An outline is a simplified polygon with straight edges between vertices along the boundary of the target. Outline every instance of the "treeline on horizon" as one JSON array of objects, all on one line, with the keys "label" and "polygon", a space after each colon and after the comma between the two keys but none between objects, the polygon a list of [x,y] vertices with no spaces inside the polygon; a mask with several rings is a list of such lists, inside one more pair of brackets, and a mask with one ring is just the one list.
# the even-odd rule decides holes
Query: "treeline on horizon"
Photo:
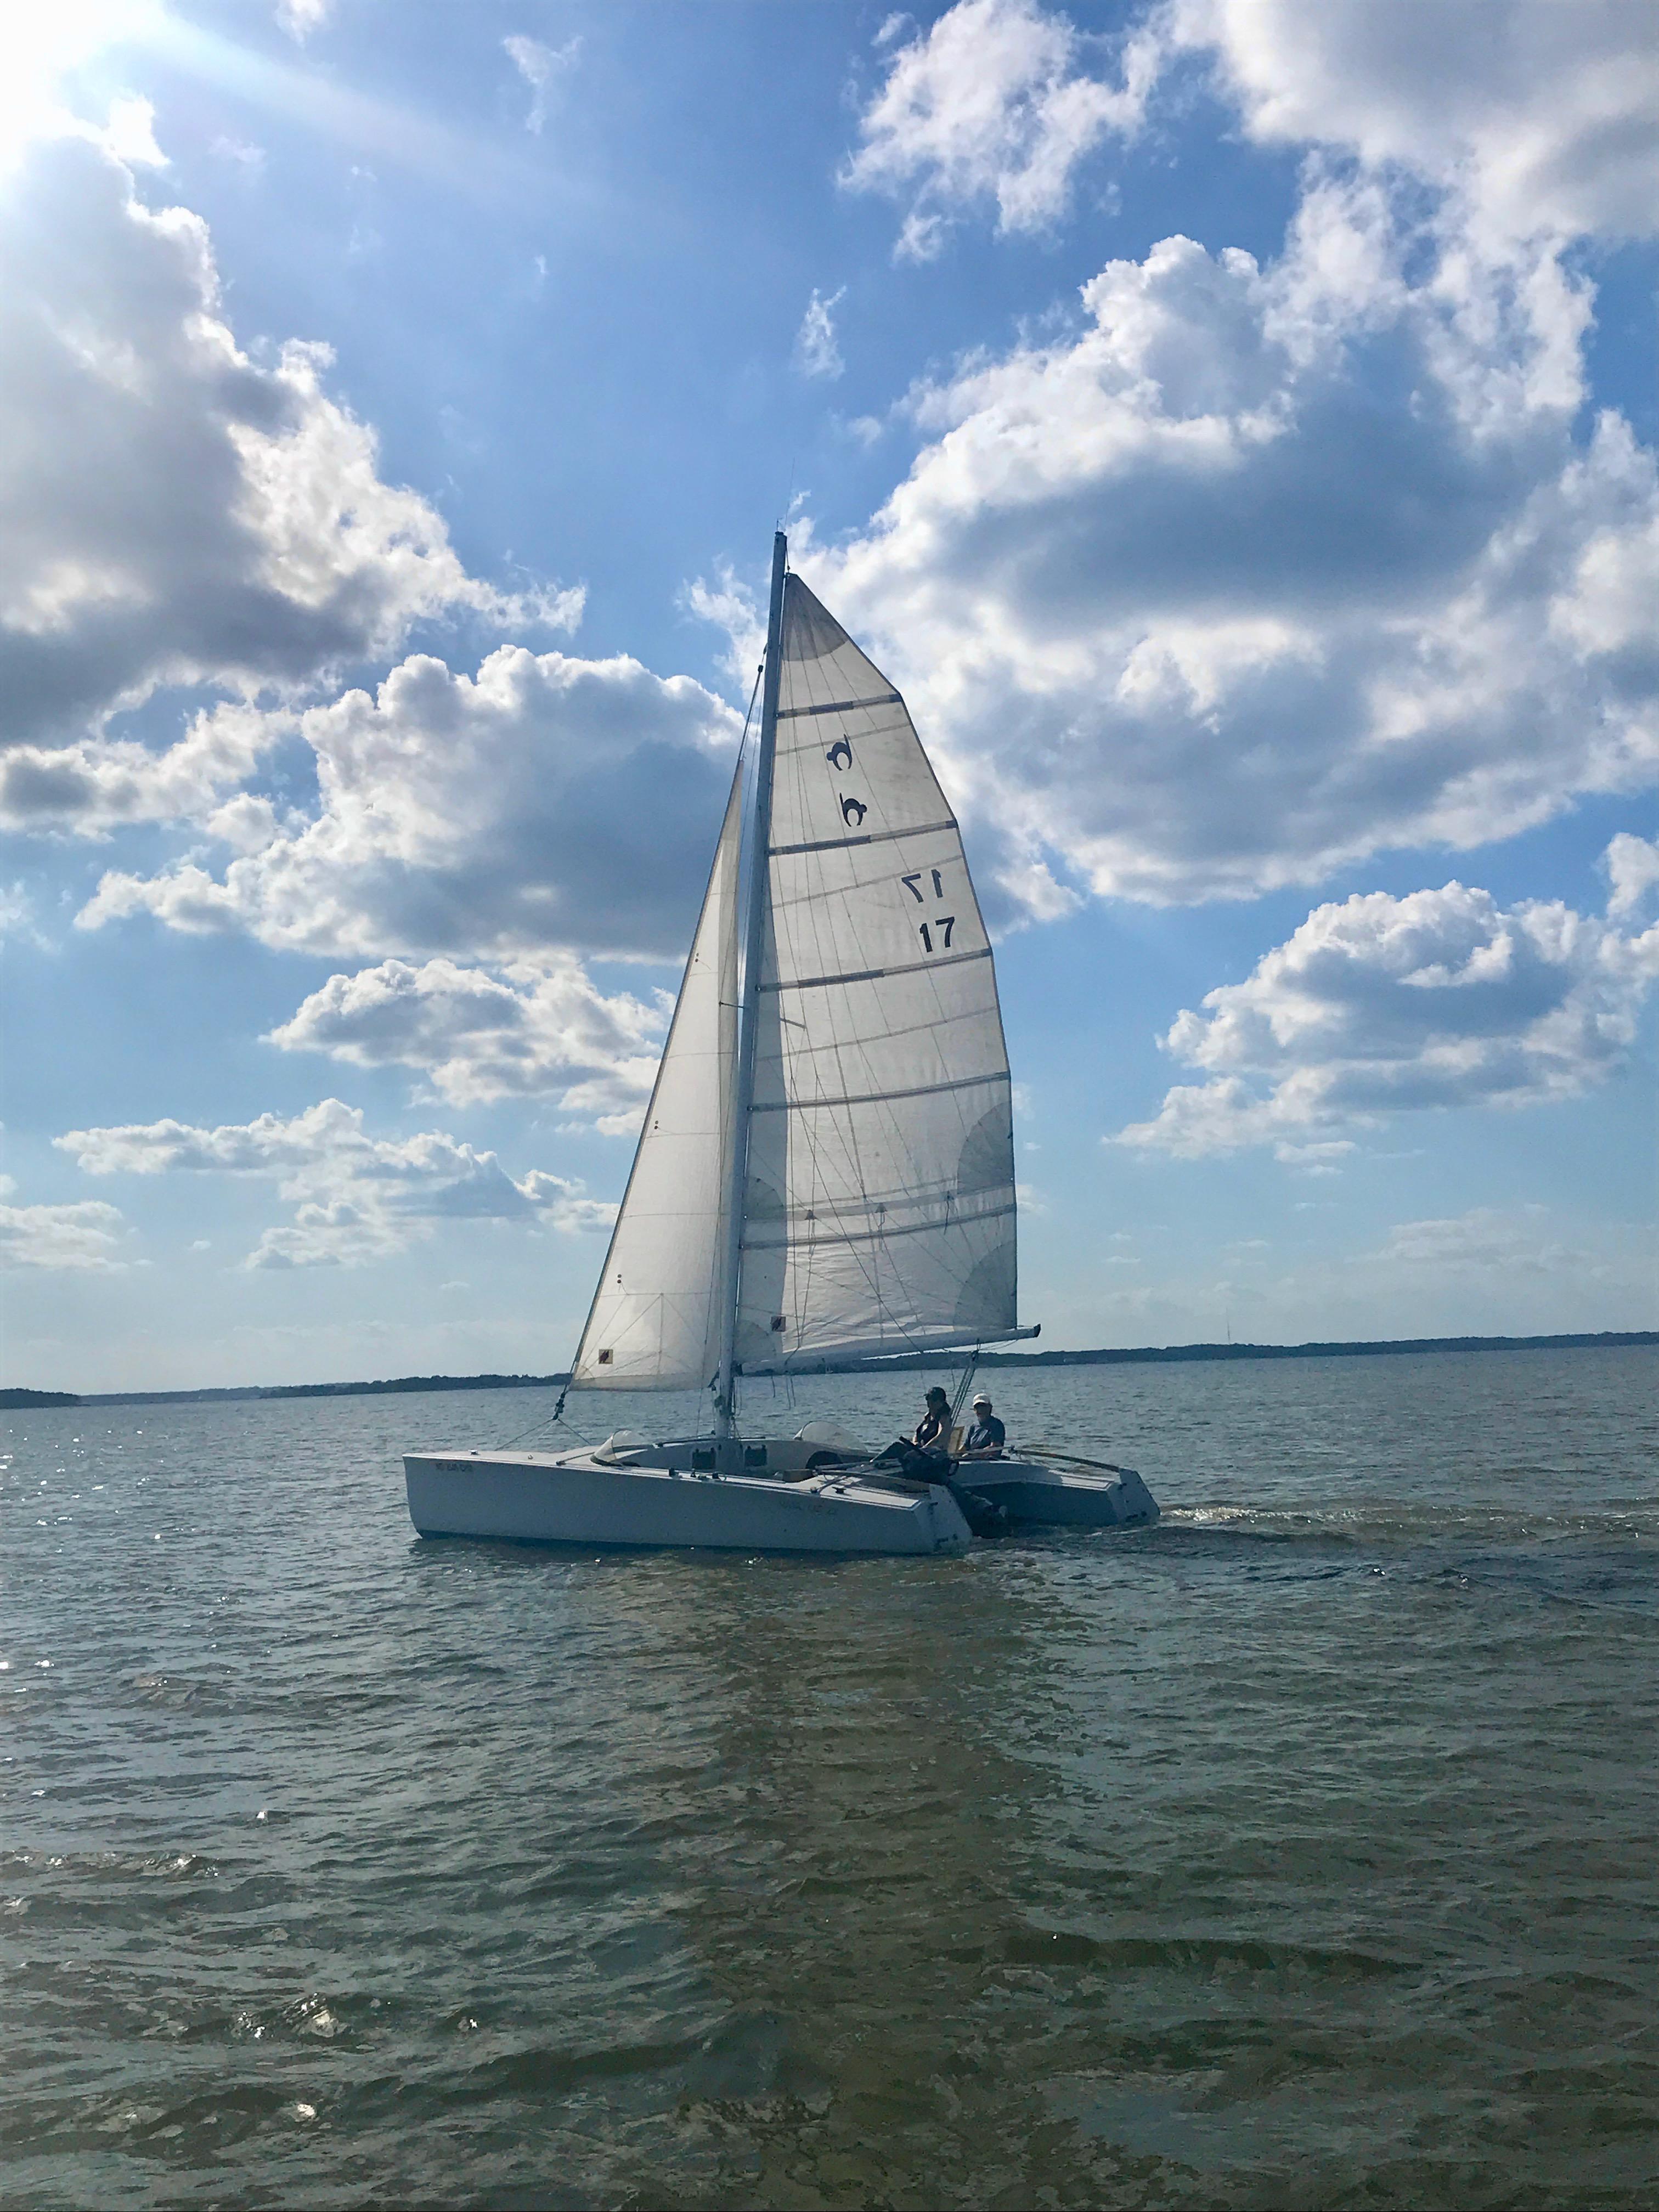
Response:
[{"label": "treeline on horizon", "polygon": [[[1549,1334],[1522,1337],[1478,1336],[1388,1340],[1311,1342],[1291,1346],[1222,1343],[1121,1349],[1105,1348],[1022,1353],[988,1352],[980,1355],[978,1365],[1025,1369],[1097,1364],[1379,1356],[1471,1352],[1637,1346],[1659,1345],[1659,1331]],[[315,1384],[210,1388],[191,1390],[77,1394],[0,1388],[0,1411],[106,1405],[240,1401],[505,1389],[562,1387],[570,1379],[566,1372],[542,1375],[487,1373],[467,1376],[431,1376]],[[805,1361],[791,1371],[798,1375],[851,1374],[957,1368],[963,1363],[960,1354],[917,1353],[859,1362]]]}]

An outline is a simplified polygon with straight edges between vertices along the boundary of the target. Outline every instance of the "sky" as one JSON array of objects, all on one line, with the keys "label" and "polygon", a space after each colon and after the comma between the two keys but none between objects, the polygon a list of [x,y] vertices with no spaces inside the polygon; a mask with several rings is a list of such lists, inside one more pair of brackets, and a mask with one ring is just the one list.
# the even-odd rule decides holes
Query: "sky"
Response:
[{"label": "sky", "polygon": [[1659,968],[1655,281],[1659,264],[1659,48],[1650,6],[1193,0],[1062,9],[1011,0],[902,12],[854,4],[433,4],[433,0],[66,0],[0,14],[0,915],[4,931],[3,1380],[43,1389],[141,1389],[563,1367],[580,1330],[684,960],[752,678],[774,526],[806,580],[899,685],[955,807],[993,932],[1016,1088],[1022,1319],[1057,1347],[1654,1328],[1654,980]]}]

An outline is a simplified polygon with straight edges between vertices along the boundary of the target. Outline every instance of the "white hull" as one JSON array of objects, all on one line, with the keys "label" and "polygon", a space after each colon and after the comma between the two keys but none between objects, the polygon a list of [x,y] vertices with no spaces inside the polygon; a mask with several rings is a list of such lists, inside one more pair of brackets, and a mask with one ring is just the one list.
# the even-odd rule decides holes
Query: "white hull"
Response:
[{"label": "white hull", "polygon": [[794,1481],[608,1463],[590,1455],[461,1453],[406,1455],[404,1462],[410,1514],[418,1533],[595,1547],[702,1548],[728,1551],[933,1556],[966,1552],[970,1533],[959,1509],[943,1486],[899,1490],[849,1474],[823,1474]]},{"label": "white hull", "polygon": [[1159,1509],[1139,1475],[1129,1468],[1075,1473],[1042,1463],[1006,1460],[960,1463],[955,1472],[960,1487],[977,1492],[1003,1508],[1013,1525],[1098,1528],[1147,1526],[1159,1520]]}]

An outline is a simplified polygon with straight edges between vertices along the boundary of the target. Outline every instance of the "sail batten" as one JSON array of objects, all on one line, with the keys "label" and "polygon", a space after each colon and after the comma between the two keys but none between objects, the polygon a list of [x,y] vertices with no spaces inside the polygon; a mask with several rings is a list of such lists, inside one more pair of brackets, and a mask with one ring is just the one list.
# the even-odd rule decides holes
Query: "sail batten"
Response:
[{"label": "sail batten", "polygon": [[871,697],[780,708],[778,719],[781,720],[864,710],[883,706],[903,704],[902,695],[895,690]]},{"label": "sail batten", "polygon": [[901,1089],[833,1097],[800,1097],[755,1103],[753,1112],[810,1112],[821,1109],[889,1103],[1012,1081],[1008,1070],[1001,1070]]},{"label": "sail batten", "polygon": [[874,1229],[813,1234],[794,1234],[778,1239],[745,1239],[742,1249],[746,1252],[785,1248],[804,1251],[836,1244],[878,1242],[963,1226],[969,1222],[985,1222],[1012,1214],[1017,1210],[1012,1202],[970,1213],[963,1212],[944,1219],[912,1223],[895,1227],[884,1224]]},{"label": "sail batten", "polygon": [[933,831],[956,830],[958,826],[953,817],[948,817],[915,828],[865,834],[818,841],[791,846],[774,846],[769,848],[769,857],[777,858],[799,854],[848,848],[872,845],[926,834]]}]

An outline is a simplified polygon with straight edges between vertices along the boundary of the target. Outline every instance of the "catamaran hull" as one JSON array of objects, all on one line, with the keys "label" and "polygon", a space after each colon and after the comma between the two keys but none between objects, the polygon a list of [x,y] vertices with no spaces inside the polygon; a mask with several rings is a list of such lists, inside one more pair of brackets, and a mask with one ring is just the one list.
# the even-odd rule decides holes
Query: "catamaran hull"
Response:
[{"label": "catamaran hull", "polygon": [[404,1464],[410,1516],[419,1534],[621,1548],[694,1548],[744,1552],[930,1556],[964,1553],[970,1540],[967,1524],[950,1493],[936,1485],[915,1495],[839,1476],[795,1483],[606,1465],[587,1458],[533,1453],[510,1456],[465,1454],[406,1455]]},{"label": "catamaran hull", "polygon": [[1042,1464],[1002,1461],[963,1463],[956,1472],[961,1487],[975,1491],[1003,1507],[1013,1526],[1058,1526],[1098,1528],[1147,1526],[1159,1520],[1159,1509],[1139,1474],[1129,1469],[1090,1473],[1064,1471]]}]

